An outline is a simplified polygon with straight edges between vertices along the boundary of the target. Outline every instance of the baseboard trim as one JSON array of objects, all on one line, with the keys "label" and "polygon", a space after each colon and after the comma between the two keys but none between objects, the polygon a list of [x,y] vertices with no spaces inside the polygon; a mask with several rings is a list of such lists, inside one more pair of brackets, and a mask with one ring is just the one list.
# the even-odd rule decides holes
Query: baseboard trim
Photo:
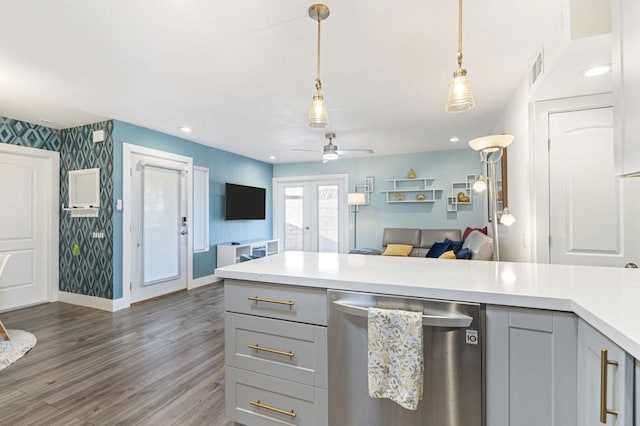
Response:
[{"label": "baseboard trim", "polygon": [[215,276],[215,274],[210,275],[194,279],[190,281],[188,288],[189,290],[193,289],[218,282],[222,280],[222,279]]},{"label": "baseboard trim", "polygon": [[123,309],[128,308],[129,304],[124,302],[122,298],[113,300],[92,296],[68,292],[63,291],[59,291],[57,300],[60,302],[66,303],[112,312]]}]

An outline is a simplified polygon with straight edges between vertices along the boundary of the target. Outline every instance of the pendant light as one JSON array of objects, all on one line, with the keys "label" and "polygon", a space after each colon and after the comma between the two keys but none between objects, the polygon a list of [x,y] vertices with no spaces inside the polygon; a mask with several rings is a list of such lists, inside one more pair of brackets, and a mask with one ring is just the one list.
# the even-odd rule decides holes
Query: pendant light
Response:
[{"label": "pendant light", "polygon": [[314,4],[309,8],[308,13],[311,18],[317,21],[317,75],[315,81],[316,92],[313,97],[308,116],[308,125],[313,128],[326,128],[328,124],[328,117],[326,105],[323,96],[321,92],[322,88],[322,84],[320,78],[320,39],[321,21],[327,18],[330,12],[328,6],[321,4]]},{"label": "pendant light", "polygon": [[462,49],[462,0],[459,0],[458,43],[458,50],[457,54],[458,68],[453,74],[453,78],[449,87],[449,93],[446,107],[446,111],[450,113],[462,112],[471,110],[475,105],[470,84],[467,78],[467,73],[466,69],[462,68],[462,60],[463,56]]}]

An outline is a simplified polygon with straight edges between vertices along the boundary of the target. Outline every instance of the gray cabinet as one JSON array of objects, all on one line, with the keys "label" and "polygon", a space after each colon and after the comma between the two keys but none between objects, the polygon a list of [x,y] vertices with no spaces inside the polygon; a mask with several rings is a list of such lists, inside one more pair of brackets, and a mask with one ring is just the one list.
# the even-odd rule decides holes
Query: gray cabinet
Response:
[{"label": "gray cabinet", "polygon": [[[588,426],[600,426],[604,424],[614,426],[633,426],[633,387],[634,365],[632,357],[584,321],[580,319],[578,329],[578,369],[579,373],[577,381],[578,399],[578,424]],[[600,421],[603,409],[617,412],[617,414],[604,414],[606,424]]]},{"label": "gray cabinet", "polygon": [[328,422],[327,369],[327,319],[326,290],[226,279],[225,284],[225,409],[227,418],[235,422],[252,426],[290,424],[316,426],[326,426]]},{"label": "gray cabinet", "polygon": [[580,424],[576,422],[576,357],[577,319],[574,315],[566,313],[529,309],[488,306],[486,312],[486,424],[493,426],[536,426],[545,425],[568,426]]},{"label": "gray cabinet", "polygon": [[640,122],[637,118],[640,113],[640,56],[638,52],[640,48],[640,2],[636,0],[614,0],[612,12],[612,33],[613,37],[612,56],[612,74],[614,85],[614,113],[616,140],[621,151],[617,159],[618,164],[622,164],[622,174],[640,173]]}]

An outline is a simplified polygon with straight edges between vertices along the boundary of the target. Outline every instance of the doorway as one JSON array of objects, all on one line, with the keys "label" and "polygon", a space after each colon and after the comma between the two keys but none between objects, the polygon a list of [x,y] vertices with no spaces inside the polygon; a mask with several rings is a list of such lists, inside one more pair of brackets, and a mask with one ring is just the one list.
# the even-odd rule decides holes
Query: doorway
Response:
[{"label": "doorway", "polygon": [[0,311],[4,311],[56,300],[58,295],[59,199],[59,152],[18,146],[0,143],[0,198],[4,206],[0,211],[0,253],[10,255],[0,279]]},{"label": "doorway", "polygon": [[191,218],[192,186],[191,182],[192,162],[191,158],[133,145],[125,144],[123,148],[124,155],[123,168],[123,200],[124,204],[123,225],[123,297],[131,303],[142,301],[187,288],[189,279],[192,275],[192,244],[190,230]]},{"label": "doorway", "polygon": [[637,182],[616,175],[613,123],[613,112],[611,107],[589,109],[560,112],[549,114],[549,135],[550,139],[549,158],[549,207],[550,263],[613,266],[621,267],[630,262],[639,262],[635,239],[624,237],[638,234],[638,226],[635,222],[638,215],[637,198],[633,191],[638,191]]},{"label": "doorway", "polygon": [[346,252],[348,247],[348,207],[346,202],[348,183],[348,174],[281,178],[274,178],[274,236],[280,240],[283,252],[287,250],[319,252]]}]

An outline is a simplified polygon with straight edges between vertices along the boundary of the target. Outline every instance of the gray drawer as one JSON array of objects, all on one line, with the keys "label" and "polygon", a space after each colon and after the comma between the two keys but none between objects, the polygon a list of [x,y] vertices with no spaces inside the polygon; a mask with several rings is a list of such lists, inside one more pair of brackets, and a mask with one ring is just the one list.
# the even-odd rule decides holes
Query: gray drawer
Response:
[{"label": "gray drawer", "polygon": [[[256,426],[294,425],[307,426],[326,426],[328,422],[328,407],[326,390],[242,370],[227,366],[225,372],[225,408],[226,416],[231,420],[245,425]],[[249,403],[253,401],[277,409],[295,413],[295,417],[277,412],[268,408],[259,408]]]},{"label": "gray drawer", "polygon": [[313,386],[317,386],[327,389],[327,376],[326,327],[304,324],[225,312],[225,359],[227,365]]},{"label": "gray drawer", "polygon": [[[319,325],[327,325],[326,290],[274,284],[266,284],[244,281],[226,279],[225,284],[225,310],[233,312],[287,320]],[[258,297],[259,301],[249,299]]]}]

